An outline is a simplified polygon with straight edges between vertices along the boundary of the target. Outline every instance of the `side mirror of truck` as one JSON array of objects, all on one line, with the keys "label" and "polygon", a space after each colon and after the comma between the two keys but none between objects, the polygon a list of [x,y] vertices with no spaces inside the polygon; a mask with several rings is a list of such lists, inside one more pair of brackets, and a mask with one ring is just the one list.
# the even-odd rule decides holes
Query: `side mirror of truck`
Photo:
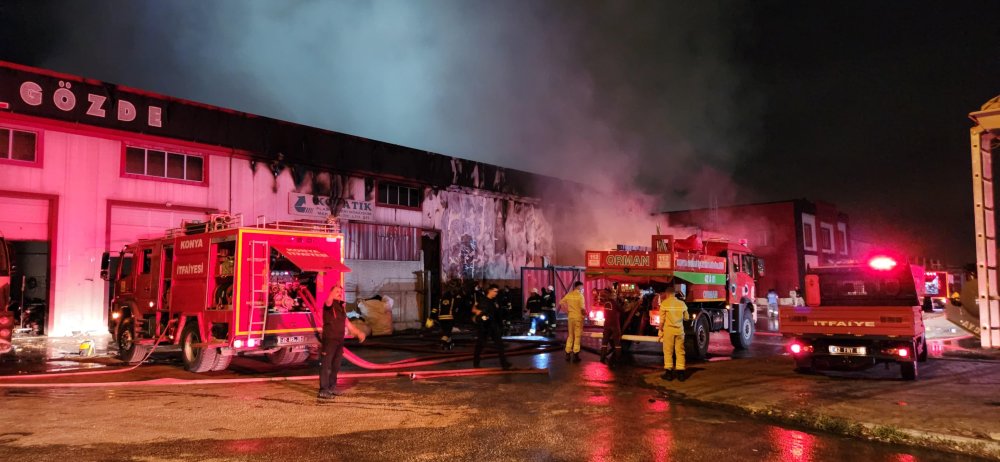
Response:
[{"label": "side mirror of truck", "polygon": [[120,260],[120,257],[112,257],[109,251],[102,254],[100,278],[108,282],[116,276]]}]

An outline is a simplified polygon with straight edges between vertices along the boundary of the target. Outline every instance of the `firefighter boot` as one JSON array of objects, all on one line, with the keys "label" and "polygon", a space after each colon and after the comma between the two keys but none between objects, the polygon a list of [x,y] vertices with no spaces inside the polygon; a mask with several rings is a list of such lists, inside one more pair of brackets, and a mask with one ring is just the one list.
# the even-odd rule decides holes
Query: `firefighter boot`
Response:
[{"label": "firefighter boot", "polygon": [[579,353],[573,353],[573,362],[578,363],[582,360],[581,359],[579,355]]},{"label": "firefighter boot", "polygon": [[686,371],[682,369],[677,371],[676,370],[677,376],[677,380],[680,382],[684,382],[686,379]]},{"label": "firefighter boot", "polygon": [[570,362],[572,358],[572,356],[570,352],[566,352],[566,362]]},{"label": "firefighter boot", "polygon": [[608,348],[606,345],[601,347],[600,358],[600,362],[605,364],[608,358]]},{"label": "firefighter boot", "polygon": [[664,371],[664,372],[661,376],[662,379],[669,381],[673,381],[674,379],[674,372],[672,369],[668,369]]}]

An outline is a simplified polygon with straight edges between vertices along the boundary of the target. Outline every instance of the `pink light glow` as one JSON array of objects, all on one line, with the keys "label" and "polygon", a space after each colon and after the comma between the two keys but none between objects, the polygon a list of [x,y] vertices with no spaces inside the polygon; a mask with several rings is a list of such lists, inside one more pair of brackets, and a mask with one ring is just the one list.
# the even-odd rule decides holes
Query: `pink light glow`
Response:
[{"label": "pink light glow", "polygon": [[898,264],[895,260],[889,257],[885,256],[878,256],[873,258],[869,262],[869,266],[873,269],[881,271],[887,271],[892,269]]}]

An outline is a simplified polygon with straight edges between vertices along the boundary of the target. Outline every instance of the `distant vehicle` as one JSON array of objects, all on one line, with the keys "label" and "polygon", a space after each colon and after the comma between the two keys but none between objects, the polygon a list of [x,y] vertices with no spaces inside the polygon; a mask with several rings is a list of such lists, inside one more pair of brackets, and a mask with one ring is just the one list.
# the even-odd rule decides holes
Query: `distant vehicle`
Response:
[{"label": "distant vehicle", "polygon": [[0,311],[7,311],[11,301],[11,283],[12,261],[10,251],[5,238],[0,234]]},{"label": "distant vehicle", "polygon": [[11,301],[11,289],[10,285],[11,279],[12,262],[10,256],[9,248],[4,237],[0,234],[0,353],[5,353],[11,350],[14,325],[14,314],[9,308]]},{"label": "distant vehicle", "polygon": [[863,370],[881,363],[899,363],[903,380],[915,380],[918,375],[918,363],[927,360],[927,345],[920,303],[924,293],[925,272],[922,267],[899,263],[889,256],[875,256],[864,265],[823,266],[809,269],[805,279],[805,298],[807,307],[780,306],[779,311],[780,331],[787,341],[786,345],[799,372],[818,370]]}]

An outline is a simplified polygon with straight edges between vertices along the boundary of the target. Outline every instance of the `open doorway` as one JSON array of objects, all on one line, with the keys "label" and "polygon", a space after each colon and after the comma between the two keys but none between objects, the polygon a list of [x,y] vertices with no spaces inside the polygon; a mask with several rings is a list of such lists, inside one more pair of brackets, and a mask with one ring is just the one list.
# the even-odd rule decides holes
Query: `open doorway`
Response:
[{"label": "open doorway", "polygon": [[49,317],[49,285],[50,277],[49,273],[50,245],[48,241],[9,241],[12,267],[10,283],[11,307],[15,314],[16,327],[18,331],[34,335],[44,335]]},{"label": "open doorway", "polygon": [[423,261],[425,277],[430,289],[430,306],[437,306],[440,300],[441,294],[441,245],[440,234],[436,232],[423,232],[421,239],[421,249],[423,253]]}]

